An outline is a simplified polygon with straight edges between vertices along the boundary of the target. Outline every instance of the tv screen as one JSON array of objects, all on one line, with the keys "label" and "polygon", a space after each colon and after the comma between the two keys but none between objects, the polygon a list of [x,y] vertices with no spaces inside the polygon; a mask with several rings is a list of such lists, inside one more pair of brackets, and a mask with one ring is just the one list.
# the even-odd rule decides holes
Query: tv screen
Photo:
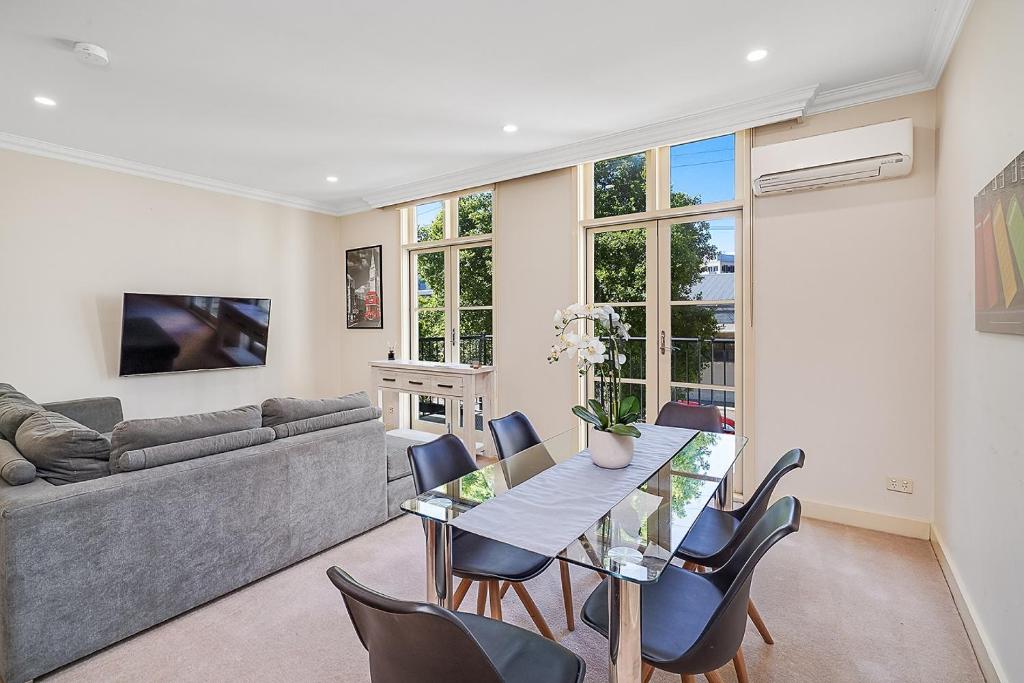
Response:
[{"label": "tv screen", "polygon": [[125,293],[124,297],[120,365],[120,376],[259,366],[265,365],[270,314],[270,299]]}]

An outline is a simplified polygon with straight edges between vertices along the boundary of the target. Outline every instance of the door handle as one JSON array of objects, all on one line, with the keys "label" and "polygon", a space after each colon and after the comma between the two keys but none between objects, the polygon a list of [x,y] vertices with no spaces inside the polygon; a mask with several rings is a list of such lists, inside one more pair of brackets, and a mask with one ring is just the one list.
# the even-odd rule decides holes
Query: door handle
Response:
[{"label": "door handle", "polygon": [[660,333],[660,352],[663,356],[666,352],[666,334],[663,329]]}]

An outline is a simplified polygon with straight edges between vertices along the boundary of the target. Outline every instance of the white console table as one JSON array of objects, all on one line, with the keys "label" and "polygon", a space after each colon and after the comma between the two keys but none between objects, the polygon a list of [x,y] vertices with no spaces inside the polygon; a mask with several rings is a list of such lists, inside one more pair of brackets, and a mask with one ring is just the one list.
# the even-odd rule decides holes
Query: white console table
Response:
[{"label": "white console table", "polygon": [[452,432],[463,441],[470,453],[476,453],[475,418],[475,405],[478,398],[482,399],[484,443],[484,456],[494,453],[487,423],[492,418],[493,402],[493,365],[474,368],[467,364],[442,363],[423,361],[383,360],[370,362],[373,389],[378,392],[385,428],[391,430],[399,427],[398,394],[405,393],[447,398],[462,402],[461,427],[457,418],[451,426]]}]

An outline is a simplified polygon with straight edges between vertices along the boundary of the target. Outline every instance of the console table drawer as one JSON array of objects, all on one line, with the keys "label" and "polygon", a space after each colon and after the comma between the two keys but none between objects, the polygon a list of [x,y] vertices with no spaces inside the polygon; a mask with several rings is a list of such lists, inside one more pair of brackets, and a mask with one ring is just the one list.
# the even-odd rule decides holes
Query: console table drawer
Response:
[{"label": "console table drawer", "polygon": [[385,388],[392,388],[396,390],[426,395],[442,395],[461,396],[463,388],[463,379],[459,377],[438,377],[423,373],[396,373],[382,372],[380,376],[380,387]]}]

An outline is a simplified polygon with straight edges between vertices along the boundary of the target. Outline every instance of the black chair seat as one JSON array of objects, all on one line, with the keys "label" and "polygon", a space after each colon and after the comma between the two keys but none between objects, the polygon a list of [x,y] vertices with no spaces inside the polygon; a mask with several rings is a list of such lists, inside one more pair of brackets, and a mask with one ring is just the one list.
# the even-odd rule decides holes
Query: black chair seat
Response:
[{"label": "black chair seat", "polygon": [[453,538],[452,549],[452,561],[453,573],[460,577],[475,580],[509,580],[518,582],[528,580],[540,574],[549,566],[553,559],[510,545],[467,532],[461,532]]},{"label": "black chair seat", "polygon": [[486,652],[493,665],[506,683],[538,683],[543,681],[566,683],[584,680],[585,666],[583,661],[565,648],[552,641],[513,625],[468,613],[456,612],[455,616],[462,622]]},{"label": "black chair seat", "polygon": [[[724,592],[702,575],[669,564],[656,583],[642,585],[641,593],[642,658],[655,665],[670,663],[679,658],[681,653],[688,652],[704,631],[712,616],[723,600]],[[607,638],[608,632],[608,581],[603,581],[588,598],[581,613],[582,620]],[[692,671],[697,675],[703,671]]]},{"label": "black chair seat", "polygon": [[741,521],[735,515],[713,508],[705,508],[700,514],[677,551],[676,556],[689,561],[714,567],[721,565],[728,559],[728,551],[732,550],[730,546],[736,537]]}]

